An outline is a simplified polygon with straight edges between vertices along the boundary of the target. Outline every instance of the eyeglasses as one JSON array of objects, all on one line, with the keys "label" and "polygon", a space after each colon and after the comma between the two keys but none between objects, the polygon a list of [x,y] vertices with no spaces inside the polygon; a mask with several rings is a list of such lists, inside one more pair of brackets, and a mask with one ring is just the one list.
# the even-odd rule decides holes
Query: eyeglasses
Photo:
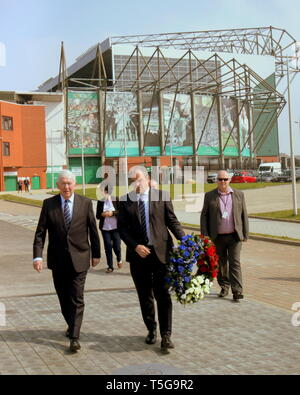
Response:
[{"label": "eyeglasses", "polygon": [[226,178],[218,178],[218,181],[227,181],[230,179]]}]

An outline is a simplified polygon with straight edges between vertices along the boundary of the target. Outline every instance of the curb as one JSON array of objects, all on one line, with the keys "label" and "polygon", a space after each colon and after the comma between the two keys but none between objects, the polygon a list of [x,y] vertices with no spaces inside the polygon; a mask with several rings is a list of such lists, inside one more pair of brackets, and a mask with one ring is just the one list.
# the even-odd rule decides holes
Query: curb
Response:
[{"label": "curb", "polygon": [[41,208],[43,207],[37,204],[31,203],[22,202],[18,202],[8,199],[1,199],[1,200],[12,203],[21,204],[28,206],[36,207]]},{"label": "curb", "polygon": [[[249,238],[250,239],[261,241],[271,242],[277,244],[283,244],[287,245],[298,246],[300,247],[300,241],[284,240],[285,239],[266,237],[268,236],[251,235],[250,233]],[[290,220],[276,219],[272,218],[268,219],[263,217],[251,216],[249,214],[249,218],[255,218],[265,220],[269,220],[286,222],[295,223],[300,223],[300,221]],[[22,202],[17,202],[6,199],[2,200],[7,201],[13,203],[26,205],[41,208],[41,206],[33,204]],[[198,231],[198,227],[188,224],[182,224],[182,228],[190,230]]]},{"label": "curb", "polygon": [[[300,241],[284,240],[285,239],[266,237],[268,236],[251,235],[250,233],[249,238],[250,239],[261,241],[264,241],[278,244],[282,244],[295,246],[300,247]],[[193,225],[188,225],[182,224],[183,228],[186,229],[191,230],[198,231],[199,228],[195,227],[191,226]]]},{"label": "curb", "polygon": [[255,240],[271,242],[278,244],[282,244],[296,246],[300,247],[300,242],[297,241],[287,240],[277,238],[263,237],[265,236],[250,235],[249,238]]},{"label": "curb", "polygon": [[300,224],[300,220],[287,219],[273,218],[268,218],[259,216],[249,215],[248,216],[249,218],[265,220],[272,221],[284,222],[291,223],[296,223]]}]

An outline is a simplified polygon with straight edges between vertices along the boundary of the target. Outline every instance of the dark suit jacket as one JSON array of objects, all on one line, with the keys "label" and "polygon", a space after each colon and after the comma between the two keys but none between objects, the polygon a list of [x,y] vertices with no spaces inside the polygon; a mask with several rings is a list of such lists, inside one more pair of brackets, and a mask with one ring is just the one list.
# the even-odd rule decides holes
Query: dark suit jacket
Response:
[{"label": "dark suit jacket", "polygon": [[[100,220],[99,223],[99,228],[101,231],[104,224],[105,217],[102,216],[104,205],[105,200],[103,199],[102,199],[97,202],[96,217],[96,218]],[[119,207],[119,202],[118,198],[112,196],[111,198],[112,200],[113,205],[115,209],[115,210],[113,213],[114,217],[118,215]]]},{"label": "dark suit jacket", "polygon": [[89,269],[90,265],[91,249],[93,258],[100,258],[100,242],[91,200],[85,197],[75,194],[72,219],[69,231],[66,230],[61,204],[61,196],[57,195],[48,199],[44,200],[38,224],[35,235],[33,247],[33,258],[42,257],[45,239],[48,230],[48,237],[47,264],[49,269],[54,269],[66,264],[66,256],[70,254],[74,268],[78,273]]},{"label": "dark suit jacket", "polygon": [[[215,189],[205,194],[203,208],[201,214],[201,233],[210,237],[214,241],[218,234],[218,227],[221,220],[222,215],[219,204],[219,199],[218,188]],[[248,218],[244,196],[243,192],[233,189],[233,214],[235,229],[237,233],[240,240],[248,239],[249,233],[249,227]]]},{"label": "dark suit jacket", "polygon": [[[173,245],[173,241],[168,229],[172,232],[177,239],[182,238],[185,234],[174,212],[172,203],[169,197],[160,191],[151,189],[149,199],[149,215],[150,229],[153,247],[157,256],[162,263],[167,263],[169,252]],[[135,192],[132,192],[120,199],[119,205],[118,228],[121,238],[127,246],[126,261],[133,262],[140,258],[134,250],[138,244],[144,244],[142,238],[142,229],[139,215],[137,197]]]}]

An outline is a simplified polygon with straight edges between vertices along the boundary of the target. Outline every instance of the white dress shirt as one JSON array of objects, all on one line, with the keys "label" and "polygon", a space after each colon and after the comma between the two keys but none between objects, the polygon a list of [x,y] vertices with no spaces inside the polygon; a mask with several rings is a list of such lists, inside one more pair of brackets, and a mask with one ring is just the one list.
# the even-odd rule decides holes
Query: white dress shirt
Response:
[{"label": "white dress shirt", "polygon": [[144,193],[138,194],[137,192],[137,202],[141,201],[140,200],[144,201],[145,205],[145,209],[146,225],[147,233],[148,241],[149,239],[148,245],[153,245],[151,236],[150,227],[150,210],[149,193],[149,189],[150,191],[149,187]]}]

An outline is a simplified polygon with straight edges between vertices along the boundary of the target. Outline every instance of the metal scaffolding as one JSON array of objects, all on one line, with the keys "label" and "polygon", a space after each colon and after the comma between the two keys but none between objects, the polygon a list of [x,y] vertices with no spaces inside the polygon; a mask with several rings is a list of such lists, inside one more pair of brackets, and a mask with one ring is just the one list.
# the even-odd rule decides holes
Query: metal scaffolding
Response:
[{"label": "metal scaffolding", "polygon": [[159,46],[161,48],[189,49],[196,51],[206,51],[220,53],[224,52],[228,53],[258,55],[267,55],[275,57],[276,72],[276,76],[278,83],[286,74],[285,60],[288,56],[288,50],[293,48],[297,41],[284,29],[269,26],[269,27],[246,28],[234,29],[227,29],[191,32],[167,33],[144,35],[137,35],[117,36],[111,37],[111,45],[122,44],[128,44],[149,47]]},{"label": "metal scaffolding", "polygon": [[[287,52],[297,41],[284,30],[271,27],[247,29],[218,30],[182,33],[169,33],[145,35],[110,37],[111,46],[129,44],[134,46],[131,54],[127,56],[119,70],[107,70],[100,43],[94,49],[96,54],[91,74],[82,78],[67,77],[63,50],[61,59],[58,85],[66,94],[70,90],[98,91],[100,147],[102,162],[105,158],[106,130],[106,95],[112,92],[129,92],[135,95],[137,100],[136,110],[138,129],[139,155],[145,156],[145,144],[149,131],[149,122],[154,102],[158,103],[159,113],[159,131],[161,155],[166,155],[166,143],[169,137],[174,108],[172,108],[169,124],[166,126],[162,118],[163,110],[162,98],[165,93],[174,94],[174,103],[178,94],[190,95],[191,109],[192,154],[197,164],[198,150],[207,131],[209,117],[215,107],[218,120],[218,145],[220,166],[224,168],[224,153],[229,142],[235,141],[238,153],[239,165],[243,165],[243,152],[245,148],[250,148],[250,162],[254,160],[257,151],[262,145],[273,127],[285,104],[284,96],[248,66],[239,62],[234,57],[228,61],[221,57],[221,53],[230,53],[275,56],[275,73],[277,86],[286,73]],[[226,136],[222,135],[221,119],[222,115],[221,98],[233,100],[236,104],[236,115],[230,131]],[[201,96],[211,96],[212,102],[201,130],[196,131],[195,110],[195,98]],[[242,111],[246,111],[249,119],[249,132],[242,142],[239,133],[239,121]],[[149,119],[146,123],[142,107],[143,93],[151,94],[151,105],[148,113]],[[163,51],[168,48],[181,49],[181,56],[175,59],[168,58]],[[205,51],[214,52],[206,59],[199,59],[195,51]],[[143,53],[143,47],[154,48],[151,55]],[[64,64],[65,70],[61,69]]]}]

